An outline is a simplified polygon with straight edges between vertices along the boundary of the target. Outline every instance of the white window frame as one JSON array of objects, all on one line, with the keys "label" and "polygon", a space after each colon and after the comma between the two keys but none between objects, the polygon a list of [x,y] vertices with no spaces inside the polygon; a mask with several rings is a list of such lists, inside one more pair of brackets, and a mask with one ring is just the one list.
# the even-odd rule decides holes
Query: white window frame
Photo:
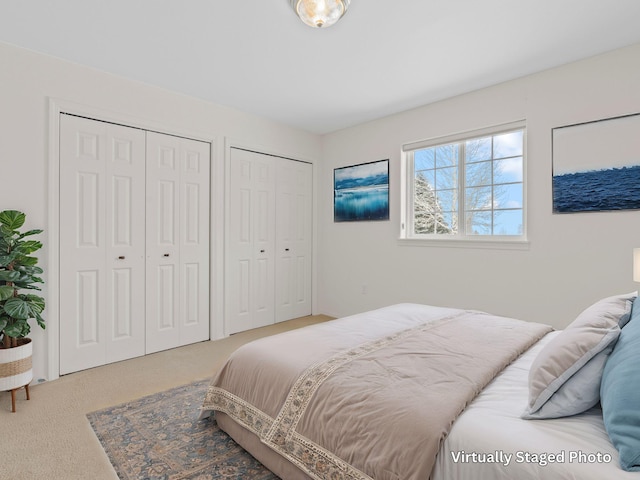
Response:
[{"label": "white window frame", "polygon": [[[432,246],[514,249],[529,249],[529,243],[527,237],[527,135],[526,122],[522,120],[471,131],[460,132],[456,134],[408,143],[402,146],[401,224],[399,243],[403,245],[419,246],[423,245]],[[413,152],[419,150],[437,146],[463,142],[469,140],[512,132],[510,131],[523,130],[523,153],[522,158],[523,230],[521,235],[467,235],[461,227],[457,234],[448,235],[444,234],[413,234],[414,208],[414,185],[415,171],[413,163]],[[465,169],[464,158],[460,158],[458,166],[458,219],[464,219],[464,194],[465,182],[464,173]],[[464,224],[463,220],[459,220],[460,224]]]}]

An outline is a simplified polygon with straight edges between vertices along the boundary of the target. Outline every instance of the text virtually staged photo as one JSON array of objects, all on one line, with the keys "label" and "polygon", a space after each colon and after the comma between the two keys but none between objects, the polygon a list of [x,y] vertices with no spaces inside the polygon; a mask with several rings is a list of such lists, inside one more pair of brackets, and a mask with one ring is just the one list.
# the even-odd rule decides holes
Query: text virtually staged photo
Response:
[{"label": "text virtually staged photo", "polygon": [[37,1],[6,4],[0,17],[0,159],[4,180],[0,189],[0,421],[1,479],[32,480],[240,480],[494,480],[499,479],[640,480],[640,298],[640,61],[640,2],[629,0],[402,2],[289,0],[229,2],[53,2]]}]

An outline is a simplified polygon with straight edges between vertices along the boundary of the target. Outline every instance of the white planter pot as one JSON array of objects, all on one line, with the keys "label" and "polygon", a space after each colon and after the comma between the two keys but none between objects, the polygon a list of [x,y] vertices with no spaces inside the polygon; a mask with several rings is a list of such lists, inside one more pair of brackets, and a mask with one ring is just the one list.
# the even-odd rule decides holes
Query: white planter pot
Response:
[{"label": "white planter pot", "polygon": [[28,338],[18,340],[21,344],[17,347],[5,349],[0,348],[0,391],[6,391],[15,389],[29,384],[33,380],[32,359],[32,341]]}]

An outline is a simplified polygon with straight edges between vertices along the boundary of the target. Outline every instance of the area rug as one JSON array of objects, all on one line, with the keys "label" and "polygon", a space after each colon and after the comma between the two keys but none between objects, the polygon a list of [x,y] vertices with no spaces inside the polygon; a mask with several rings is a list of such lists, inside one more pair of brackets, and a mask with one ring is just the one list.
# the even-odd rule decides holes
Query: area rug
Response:
[{"label": "area rug", "polygon": [[218,428],[214,418],[199,420],[200,408],[209,381],[202,381],[179,387],[130,402],[88,414],[88,419],[110,460],[119,478],[125,480],[184,480],[235,479],[278,480],[277,476],[269,471],[237,444],[225,433]]}]

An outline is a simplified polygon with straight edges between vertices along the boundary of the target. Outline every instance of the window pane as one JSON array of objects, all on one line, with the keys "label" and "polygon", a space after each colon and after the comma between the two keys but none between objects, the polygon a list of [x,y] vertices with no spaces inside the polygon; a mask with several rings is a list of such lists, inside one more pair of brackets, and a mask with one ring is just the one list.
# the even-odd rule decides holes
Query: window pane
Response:
[{"label": "window pane", "polygon": [[518,183],[519,184],[497,185],[494,188],[494,195],[493,208],[497,209],[500,208],[523,208],[523,191],[522,184]]},{"label": "window pane", "polygon": [[518,209],[516,210],[498,210],[494,211],[494,235],[523,235],[523,210]]},{"label": "window pane", "polygon": [[434,226],[435,224],[433,215],[429,213],[421,212],[416,211],[414,219],[414,234],[434,234]]},{"label": "window pane", "polygon": [[523,131],[512,132],[494,136],[494,151],[493,158],[495,159],[516,156],[523,156]]},{"label": "window pane", "polygon": [[492,185],[492,162],[486,162],[467,164],[465,168],[465,180],[466,186],[477,186]]},{"label": "window pane", "polygon": [[473,162],[491,159],[491,137],[468,140],[465,145],[466,162]]},{"label": "window pane", "polygon": [[498,184],[500,183],[523,182],[523,168],[522,157],[516,157],[504,160],[499,160],[494,162],[494,183]]},{"label": "window pane", "polygon": [[458,163],[458,148],[457,144],[451,144],[435,147],[436,151],[436,167],[443,167],[456,166]]},{"label": "window pane", "polygon": [[466,223],[467,235],[491,235],[492,225],[492,211],[486,211],[484,212],[466,212]]},{"label": "window pane", "polygon": [[451,167],[447,168],[437,168],[435,175],[436,179],[435,183],[435,187],[437,190],[448,189],[456,188],[458,184],[458,169],[455,167]]},{"label": "window pane", "polygon": [[454,211],[457,206],[457,190],[436,190],[437,204],[437,208],[441,211]]},{"label": "window pane", "polygon": [[433,189],[435,185],[435,170],[424,170],[422,171],[416,171],[416,182],[426,182]]},{"label": "window pane", "polygon": [[438,218],[438,223],[436,227],[437,229],[436,233],[441,234],[457,234],[457,213],[453,212],[444,212],[441,217]]},{"label": "window pane", "polygon": [[492,186],[486,187],[474,187],[465,189],[465,209],[470,211],[475,210],[486,210],[492,208]]},{"label": "window pane", "polygon": [[414,223],[414,234],[453,234],[457,233],[457,214],[454,212],[442,212],[438,210],[434,212],[415,212]]},{"label": "window pane", "polygon": [[414,152],[414,161],[416,170],[431,169],[435,167],[435,152],[433,148],[422,150],[418,150]]},{"label": "window pane", "polygon": [[428,183],[424,182],[421,178],[417,178],[414,188],[415,188],[414,195],[414,204],[416,211],[420,210],[429,211],[433,211],[435,208],[435,194],[433,189]]},{"label": "window pane", "polygon": [[435,228],[436,220],[442,209],[438,204],[436,200],[436,195],[432,185],[427,182],[427,175],[433,176],[433,170],[425,172],[420,172],[416,174],[414,186],[414,233],[419,234],[430,234],[435,233]]}]

